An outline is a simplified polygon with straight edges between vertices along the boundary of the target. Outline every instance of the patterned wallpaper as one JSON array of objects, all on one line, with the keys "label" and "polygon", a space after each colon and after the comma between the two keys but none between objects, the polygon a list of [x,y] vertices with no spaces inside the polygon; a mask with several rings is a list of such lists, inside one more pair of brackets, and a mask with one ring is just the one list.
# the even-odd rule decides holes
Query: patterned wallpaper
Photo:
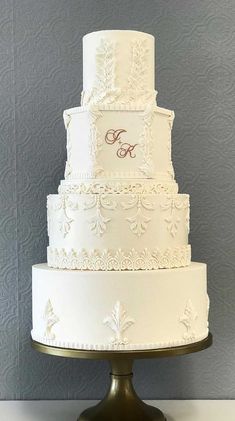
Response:
[{"label": "patterned wallpaper", "polygon": [[62,119],[62,110],[79,105],[82,82],[82,60],[81,37],[88,32],[101,29],[134,29],[149,32],[157,37],[157,58],[156,75],[159,105],[175,110],[176,116],[173,132],[173,155],[177,179],[182,191],[191,194],[191,241],[194,259],[208,262],[208,285],[211,302],[210,321],[215,343],[211,349],[198,354],[159,360],[137,361],[135,365],[135,382],[138,393],[144,398],[235,398],[235,365],[233,354],[235,339],[235,142],[234,100],[235,96],[235,0],[147,0],[96,0],[0,0],[0,191],[0,328],[0,399],[57,399],[100,398],[105,392],[108,380],[107,373],[108,368],[105,362],[71,360],[41,355],[30,348],[31,310],[31,264],[46,260],[47,235],[46,230],[46,195],[55,192],[63,174],[65,159],[65,132]]}]

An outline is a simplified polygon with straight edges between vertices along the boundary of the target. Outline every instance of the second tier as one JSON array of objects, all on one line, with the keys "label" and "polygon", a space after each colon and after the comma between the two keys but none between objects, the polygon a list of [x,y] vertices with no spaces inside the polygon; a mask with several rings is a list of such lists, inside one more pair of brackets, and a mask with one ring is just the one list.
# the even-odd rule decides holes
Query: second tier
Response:
[{"label": "second tier", "polygon": [[78,107],[64,111],[64,120],[67,131],[67,159],[65,173],[65,180],[98,178],[107,179],[124,179],[128,178],[137,179],[155,179],[160,182],[175,185],[174,171],[171,159],[171,131],[174,118],[173,111],[150,105],[146,107],[116,106]]},{"label": "second tier", "polygon": [[149,270],[163,268],[183,267],[189,265],[191,258],[188,242],[189,224],[189,196],[184,194],[59,194],[57,195],[49,195],[47,204],[48,212],[48,233],[49,237],[48,258],[48,263],[50,267],[86,270]]}]

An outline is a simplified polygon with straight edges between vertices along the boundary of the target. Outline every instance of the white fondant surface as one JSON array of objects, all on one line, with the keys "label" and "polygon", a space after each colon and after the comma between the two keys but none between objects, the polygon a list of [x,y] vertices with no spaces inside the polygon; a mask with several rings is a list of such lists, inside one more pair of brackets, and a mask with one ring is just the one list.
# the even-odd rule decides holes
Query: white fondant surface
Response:
[{"label": "white fondant surface", "polygon": [[[208,333],[208,301],[206,281],[206,264],[192,263],[186,268],[131,272],[127,271],[123,272],[114,271],[110,272],[76,271],[51,269],[45,264],[33,265],[33,326],[32,335],[33,339],[46,344],[70,348],[93,349],[137,349],[167,347],[180,345],[198,341],[206,337]],[[48,321],[45,317],[45,310],[48,306],[48,299],[51,305],[50,321],[57,320],[50,332],[55,339],[48,339],[47,335]]]},{"label": "white fondant surface", "polygon": [[83,89],[82,102],[85,103],[135,103],[152,100],[153,101],[155,97],[154,86],[154,37],[149,34],[141,32],[124,30],[107,30],[89,33],[83,37]]}]

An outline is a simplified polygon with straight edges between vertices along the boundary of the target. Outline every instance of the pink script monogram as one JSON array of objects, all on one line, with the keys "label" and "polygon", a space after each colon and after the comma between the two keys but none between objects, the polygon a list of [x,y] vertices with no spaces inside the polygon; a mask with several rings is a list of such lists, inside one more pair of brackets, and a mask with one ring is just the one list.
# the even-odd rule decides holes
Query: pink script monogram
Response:
[{"label": "pink script monogram", "polygon": [[122,132],[123,133],[127,133],[125,129],[119,129],[113,130],[115,129],[109,129],[106,134],[105,137],[105,142],[110,145],[114,145],[117,141],[119,145],[119,147],[116,153],[119,158],[126,158],[124,157],[128,156],[131,158],[135,158],[137,154],[132,154],[137,144],[131,145],[130,143],[126,142],[122,142],[121,137]]}]

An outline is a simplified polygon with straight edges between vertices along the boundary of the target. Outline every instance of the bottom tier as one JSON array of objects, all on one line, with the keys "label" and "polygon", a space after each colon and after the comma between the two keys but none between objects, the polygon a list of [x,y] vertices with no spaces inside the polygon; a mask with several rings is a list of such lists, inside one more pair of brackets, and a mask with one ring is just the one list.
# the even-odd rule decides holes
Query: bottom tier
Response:
[{"label": "bottom tier", "polygon": [[96,350],[149,349],[177,346],[203,340],[208,334],[208,321],[209,301],[207,293],[206,265],[199,263],[191,263],[189,267],[148,271],[83,271],[52,269],[45,264],[33,265],[33,323],[32,338],[37,341],[48,345],[68,348]]}]

